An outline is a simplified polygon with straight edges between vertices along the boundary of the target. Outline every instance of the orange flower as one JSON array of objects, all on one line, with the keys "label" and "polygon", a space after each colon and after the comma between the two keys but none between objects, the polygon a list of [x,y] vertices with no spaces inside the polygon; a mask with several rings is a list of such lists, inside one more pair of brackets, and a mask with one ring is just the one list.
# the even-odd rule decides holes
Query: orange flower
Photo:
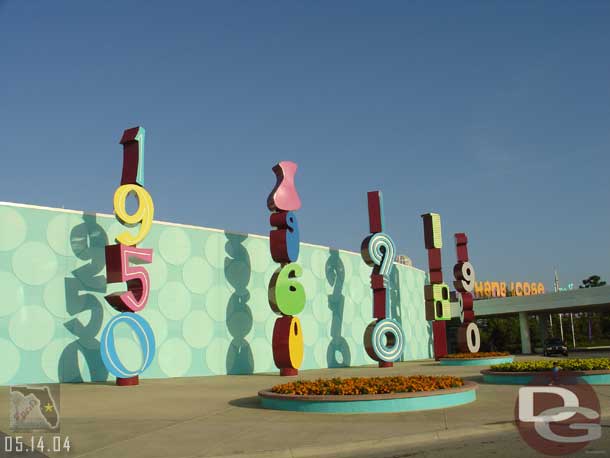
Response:
[{"label": "orange flower", "polygon": [[271,391],[276,393],[298,395],[355,395],[409,392],[430,391],[463,386],[463,380],[457,377],[449,376],[434,376],[416,375],[414,376],[360,377],[355,377],[343,379],[339,378],[310,380],[302,380],[274,386]]},{"label": "orange flower", "polygon": [[460,353],[450,354],[443,357],[443,358],[458,359],[481,358],[488,358],[495,357],[510,356],[510,353],[506,352],[479,352],[475,353]]}]

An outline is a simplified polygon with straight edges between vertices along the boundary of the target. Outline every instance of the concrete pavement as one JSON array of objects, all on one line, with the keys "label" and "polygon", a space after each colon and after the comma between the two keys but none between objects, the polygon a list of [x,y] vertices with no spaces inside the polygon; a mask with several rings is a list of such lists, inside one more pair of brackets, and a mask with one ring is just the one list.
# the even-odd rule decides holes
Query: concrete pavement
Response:
[{"label": "concrete pavement", "polygon": [[[260,409],[256,395],[259,390],[288,380],[273,374],[144,380],[137,387],[117,387],[112,384],[63,384],[61,388],[61,437],[69,436],[72,448],[69,453],[47,454],[53,456],[109,458],[157,458],[174,457],[185,458],[229,456],[291,457],[328,456],[383,456],[387,453],[395,455],[402,450],[422,451],[468,438],[471,443],[485,443],[487,438],[514,435],[514,407],[518,386],[480,384],[476,403],[448,409],[419,412],[383,414],[310,414]],[[478,367],[442,367],[433,361],[398,363],[394,368],[382,369],[367,367],[302,371],[301,378],[366,376],[377,375],[450,374],[481,382]],[[603,415],[610,416],[610,386],[599,386],[594,388],[599,397]],[[8,387],[0,392],[0,409],[6,408],[7,414],[0,417],[0,430],[8,435]],[[527,457],[530,449],[516,436],[511,453],[520,448]],[[31,454],[5,454],[5,456],[35,456]],[[603,435],[610,436],[610,430],[606,426]],[[602,423],[608,425],[610,420],[608,416]],[[29,436],[23,434],[26,444]]]}]

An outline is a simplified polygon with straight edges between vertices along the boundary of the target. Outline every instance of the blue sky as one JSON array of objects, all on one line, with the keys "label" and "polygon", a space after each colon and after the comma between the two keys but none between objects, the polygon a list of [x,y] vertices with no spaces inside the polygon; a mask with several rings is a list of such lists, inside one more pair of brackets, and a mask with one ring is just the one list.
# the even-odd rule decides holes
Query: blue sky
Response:
[{"label": "blue sky", "polygon": [[277,1],[273,2],[135,1],[0,0],[0,149],[4,161],[0,170],[0,200],[111,213],[113,193],[120,179],[122,149],[118,143],[123,129],[140,124],[147,129],[146,182],[156,205],[156,219],[261,234],[269,231],[266,198],[275,182],[271,167],[281,159],[298,162],[297,185],[304,205],[298,214],[302,241],[357,251],[368,230],[365,192],[381,188],[385,199],[387,232],[394,238],[399,252],[411,256],[418,267],[427,268],[420,213],[438,211],[443,218],[445,276],[450,279],[455,258],[452,233],[465,230],[470,238],[470,256],[480,279],[542,281],[551,289],[554,265],[559,268],[561,284],[598,274],[610,281],[610,58],[610,2],[573,2]]}]

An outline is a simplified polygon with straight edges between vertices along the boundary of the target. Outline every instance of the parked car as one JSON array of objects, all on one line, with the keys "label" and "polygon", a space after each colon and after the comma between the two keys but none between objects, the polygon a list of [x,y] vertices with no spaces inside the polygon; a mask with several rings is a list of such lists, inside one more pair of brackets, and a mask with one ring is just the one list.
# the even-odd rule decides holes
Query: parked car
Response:
[{"label": "parked car", "polygon": [[543,351],[544,356],[549,356],[553,354],[561,354],[564,356],[568,356],[568,350],[567,346],[561,339],[557,338],[551,338],[546,341],[544,346]]}]

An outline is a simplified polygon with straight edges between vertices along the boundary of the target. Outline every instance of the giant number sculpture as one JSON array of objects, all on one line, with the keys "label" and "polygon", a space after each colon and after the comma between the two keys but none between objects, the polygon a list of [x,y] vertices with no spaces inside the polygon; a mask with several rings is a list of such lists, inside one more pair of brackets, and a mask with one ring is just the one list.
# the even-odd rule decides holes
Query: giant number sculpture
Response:
[{"label": "giant number sculpture", "polygon": [[301,202],[295,187],[294,178],[298,164],[288,161],[282,161],[272,168],[278,181],[266,201],[270,212],[270,225],[276,228],[270,232],[270,249],[273,260],[281,264],[271,278],[268,293],[269,303],[273,311],[280,316],[276,321],[273,332],[272,345],[274,361],[282,376],[291,376],[298,375],[298,369],[302,364],[304,349],[302,330],[300,320],[295,316],[304,309],[306,300],[305,291],[301,283],[297,280],[302,274],[302,269],[296,262],[298,258],[300,245],[298,223],[294,212],[301,207]]},{"label": "giant number sculpture", "polygon": [[424,286],[426,314],[426,320],[432,321],[435,359],[439,359],[447,354],[447,344],[446,321],[451,319],[450,299],[449,288],[443,281],[441,252],[442,246],[442,232],[440,215],[435,213],[423,214],[424,236],[425,246],[428,252],[429,276],[429,285]]},{"label": "giant number sculpture", "polygon": [[384,220],[382,195],[380,191],[372,191],[367,194],[368,200],[369,226],[371,234],[364,239],[361,246],[361,255],[366,264],[373,267],[373,271],[371,275],[371,287],[373,291],[373,315],[374,321],[367,326],[364,336],[364,345],[369,356],[379,363],[379,367],[392,367],[394,362],[400,359],[403,353],[405,342],[404,333],[397,321],[392,318],[388,291],[390,274],[392,269],[396,249],[393,241],[387,234],[383,232]]},{"label": "giant number sculpture", "polygon": [[474,320],[475,316],[473,306],[473,297],[472,293],[475,283],[475,271],[472,265],[469,261],[468,248],[468,239],[465,233],[457,233],[454,235],[456,246],[457,258],[457,262],[453,269],[455,278],[454,285],[459,294],[460,318],[462,324],[458,330],[458,348],[460,352],[469,353],[475,353],[479,351],[480,347],[480,333],[477,325]]},{"label": "giant number sculpture", "polygon": [[[117,218],[124,226],[131,227],[140,224],[137,234],[126,231],[116,237],[117,244],[107,245],[105,250],[107,278],[108,283],[127,282],[127,291],[107,295],[106,299],[111,306],[122,313],[115,316],[108,322],[102,333],[100,347],[102,359],[108,371],[117,377],[116,383],[120,386],[136,385],[140,382],[138,377],[152,362],[155,352],[155,341],[153,332],[147,321],[134,313],[145,309],[150,289],[150,276],[143,266],[129,266],[130,259],[138,259],[140,263],[152,263],[152,249],[137,248],[135,245],[143,240],[151,229],[154,212],[152,197],[144,187],[144,146],[145,130],[141,127],[135,127],[124,131],[121,142],[124,148],[124,156],[121,183],[114,196],[114,211]],[[130,326],[139,340],[143,356],[141,366],[133,371],[129,369],[121,362],[115,346],[114,329],[120,322]],[[129,195],[134,195],[138,202],[138,207],[134,214],[129,214],[126,209],[126,201]]]}]

